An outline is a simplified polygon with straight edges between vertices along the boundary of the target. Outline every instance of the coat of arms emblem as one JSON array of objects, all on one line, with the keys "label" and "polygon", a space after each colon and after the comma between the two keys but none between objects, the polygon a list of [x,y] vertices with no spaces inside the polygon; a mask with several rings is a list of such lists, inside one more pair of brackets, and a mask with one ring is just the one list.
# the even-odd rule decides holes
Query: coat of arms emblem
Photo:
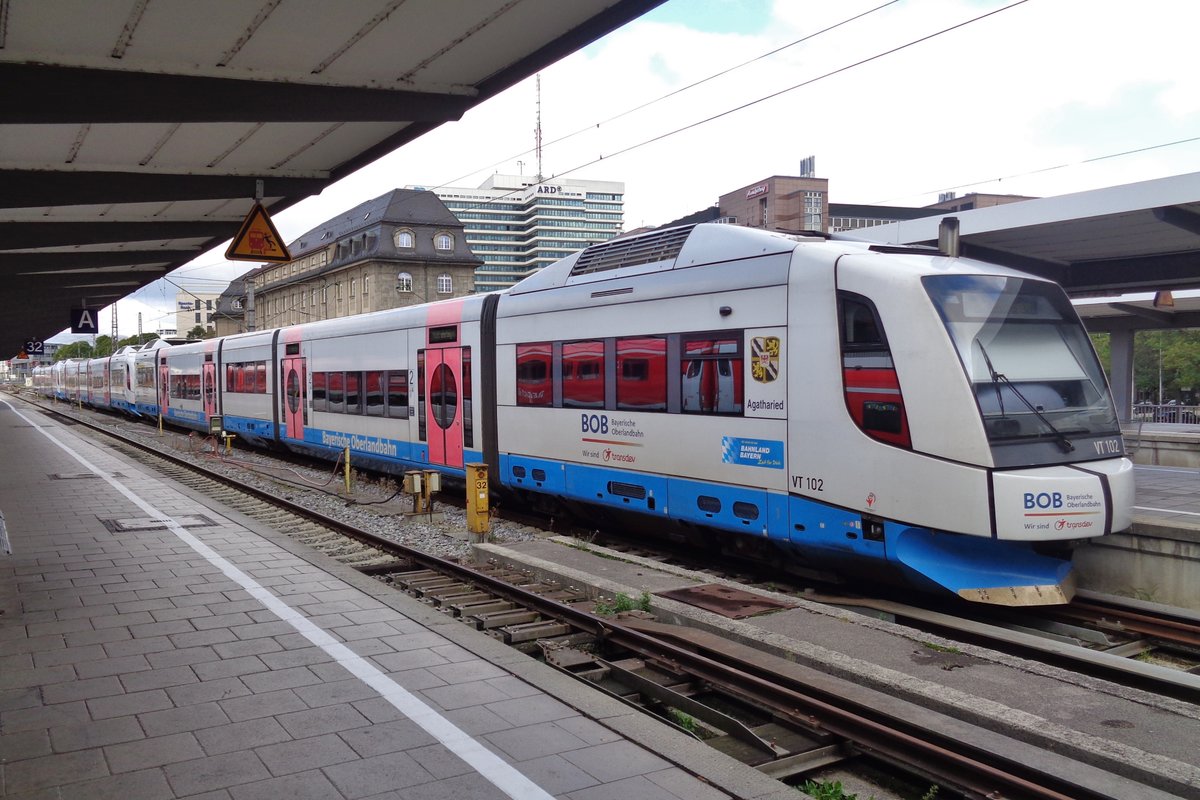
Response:
[{"label": "coat of arms emblem", "polygon": [[781,343],[779,337],[753,337],[751,341],[752,360],[751,373],[754,380],[761,383],[769,383],[775,380],[779,374],[779,362]]}]

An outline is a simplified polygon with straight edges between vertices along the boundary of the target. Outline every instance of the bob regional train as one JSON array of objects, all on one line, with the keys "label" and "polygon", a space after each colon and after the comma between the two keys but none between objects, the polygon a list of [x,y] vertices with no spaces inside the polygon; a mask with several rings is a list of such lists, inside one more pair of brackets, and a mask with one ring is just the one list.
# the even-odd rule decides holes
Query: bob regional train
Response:
[{"label": "bob regional train", "polygon": [[432,469],[463,478],[467,462],[487,463],[492,489],[576,508],[628,512],[704,542],[767,552],[794,568],[949,592],[972,601],[1012,605],[1066,603],[1075,591],[1068,550],[1073,542],[1128,527],[1134,485],[1107,383],[1084,329],[1060,286],[1017,271],[933,252],[796,236],[720,224],[700,224],[611,240],[567,257],[507,291],[172,346],[160,341],[104,359],[56,364],[38,374],[37,386],[47,394],[206,430],[212,415],[246,441],[332,458],[349,446],[354,464],[381,470]]}]

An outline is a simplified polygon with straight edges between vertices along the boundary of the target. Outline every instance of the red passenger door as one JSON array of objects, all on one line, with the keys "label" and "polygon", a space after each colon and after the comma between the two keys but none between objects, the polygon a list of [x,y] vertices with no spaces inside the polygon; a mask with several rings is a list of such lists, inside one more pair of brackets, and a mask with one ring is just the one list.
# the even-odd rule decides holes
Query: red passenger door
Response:
[{"label": "red passenger door", "polygon": [[158,389],[159,397],[159,412],[160,416],[166,416],[168,411],[170,394],[170,372],[165,357],[163,357],[159,369],[159,385]]},{"label": "red passenger door", "polygon": [[303,440],[306,409],[306,386],[305,359],[301,357],[285,357],[282,362],[281,396],[283,421],[285,428],[282,435],[290,439]]},{"label": "red passenger door", "polygon": [[429,460],[431,464],[463,468],[463,412],[462,347],[451,347],[443,349],[429,349],[424,351],[424,375],[425,405],[424,418],[429,447]]},{"label": "red passenger door", "polygon": [[218,414],[217,407],[216,364],[207,360],[203,365],[202,372],[202,393],[206,420]]}]

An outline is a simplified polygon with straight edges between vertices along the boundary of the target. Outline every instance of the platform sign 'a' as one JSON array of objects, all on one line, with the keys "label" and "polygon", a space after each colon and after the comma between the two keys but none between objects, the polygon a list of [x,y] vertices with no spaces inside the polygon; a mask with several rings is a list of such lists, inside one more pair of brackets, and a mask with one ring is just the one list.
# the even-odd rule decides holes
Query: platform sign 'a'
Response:
[{"label": "platform sign 'a'", "polygon": [[287,248],[262,205],[256,203],[243,222],[239,231],[226,251],[225,258],[229,260],[242,260],[260,262],[287,262],[292,260]]}]

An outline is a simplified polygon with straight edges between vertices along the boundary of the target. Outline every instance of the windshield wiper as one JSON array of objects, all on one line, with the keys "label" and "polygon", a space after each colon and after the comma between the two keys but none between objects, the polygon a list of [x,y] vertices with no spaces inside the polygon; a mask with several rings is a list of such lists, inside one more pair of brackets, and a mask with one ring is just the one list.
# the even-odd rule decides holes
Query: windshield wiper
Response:
[{"label": "windshield wiper", "polygon": [[1046,427],[1053,435],[1064,454],[1075,450],[1073,443],[1036,407],[1028,400],[1015,384],[1003,374],[996,371],[982,343],[976,337],[975,342],[978,346],[983,357],[996,393],[1001,416],[1006,416],[1002,398],[1001,383],[1005,384],[1012,392]]}]

